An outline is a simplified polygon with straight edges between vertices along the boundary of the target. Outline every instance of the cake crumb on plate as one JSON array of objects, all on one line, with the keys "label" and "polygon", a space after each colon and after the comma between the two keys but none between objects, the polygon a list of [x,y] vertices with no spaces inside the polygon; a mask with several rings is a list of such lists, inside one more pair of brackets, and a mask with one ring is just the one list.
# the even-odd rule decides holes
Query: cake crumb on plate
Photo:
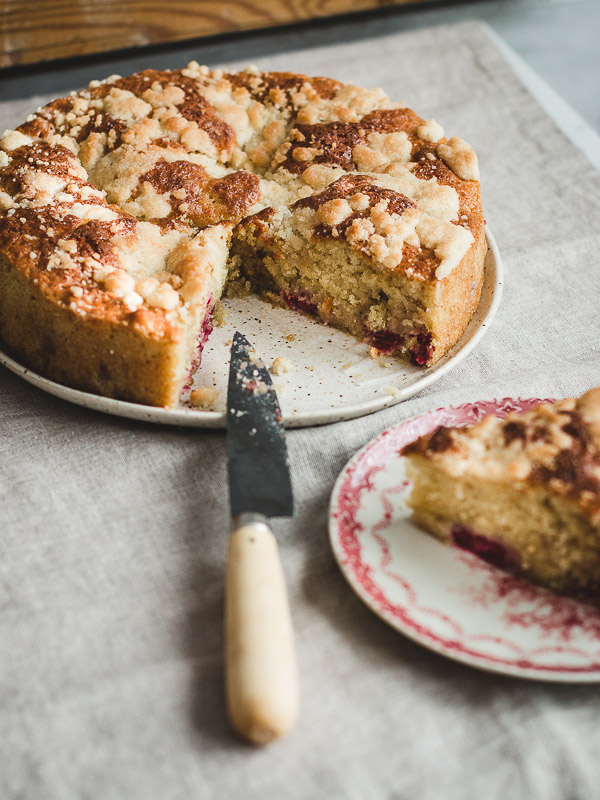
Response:
[{"label": "cake crumb on plate", "polygon": [[394,397],[400,397],[402,396],[402,392],[399,388],[392,386],[390,386],[385,388],[384,393],[387,395]]},{"label": "cake crumb on plate", "polygon": [[202,408],[211,408],[216,404],[219,394],[215,387],[209,386],[203,386],[192,390],[190,394],[190,404],[195,407]]},{"label": "cake crumb on plate", "polygon": [[286,357],[276,357],[273,362],[269,371],[274,375],[278,376],[284,374],[288,372],[294,368],[294,364],[292,360]]}]

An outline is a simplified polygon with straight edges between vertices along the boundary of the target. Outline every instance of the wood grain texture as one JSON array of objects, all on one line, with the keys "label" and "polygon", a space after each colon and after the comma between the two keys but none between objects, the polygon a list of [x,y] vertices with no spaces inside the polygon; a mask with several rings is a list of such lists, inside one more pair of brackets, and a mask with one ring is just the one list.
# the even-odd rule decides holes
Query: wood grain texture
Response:
[{"label": "wood grain texture", "polygon": [[228,2],[216,0],[112,0],[0,0],[2,15],[0,22],[0,67],[7,67],[154,44],[159,44],[193,38],[293,23],[317,18],[404,4],[416,0],[265,0],[235,0]]}]

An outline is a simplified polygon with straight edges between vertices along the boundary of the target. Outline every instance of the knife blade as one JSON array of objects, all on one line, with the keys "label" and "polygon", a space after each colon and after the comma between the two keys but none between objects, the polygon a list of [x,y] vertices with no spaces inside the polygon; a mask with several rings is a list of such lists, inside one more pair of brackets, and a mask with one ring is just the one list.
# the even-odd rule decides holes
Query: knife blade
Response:
[{"label": "knife blade", "polygon": [[269,373],[257,356],[247,339],[237,331],[232,342],[228,392],[227,415],[227,446],[231,513],[234,518],[243,512],[257,512],[269,517],[294,515],[293,496],[286,443],[282,418],[277,396]]},{"label": "knife blade", "polygon": [[283,571],[276,540],[269,526],[268,518],[274,516],[292,516],[294,512],[293,493],[282,416],[270,376],[246,338],[237,331],[232,342],[228,395],[227,426],[227,446],[232,532],[229,538],[225,593],[225,650],[227,707],[232,725],[239,734],[255,744],[266,744],[288,732],[297,720],[299,704],[298,678],[291,615]]}]

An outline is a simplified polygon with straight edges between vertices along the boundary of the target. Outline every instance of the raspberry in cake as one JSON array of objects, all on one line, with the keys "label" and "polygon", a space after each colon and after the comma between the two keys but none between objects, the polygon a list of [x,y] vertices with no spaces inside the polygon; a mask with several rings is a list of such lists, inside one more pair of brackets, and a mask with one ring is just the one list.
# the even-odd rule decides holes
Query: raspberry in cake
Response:
[{"label": "raspberry in cake", "polygon": [[490,416],[475,425],[462,428],[440,427],[405,447],[402,452],[408,462],[408,474],[414,484],[408,503],[418,524],[442,541],[469,550],[487,561],[555,591],[598,603],[600,599],[600,388],[595,388],[580,398],[542,404],[523,414],[510,414],[505,420]]},{"label": "raspberry in cake", "polygon": [[211,327],[211,316],[223,293],[248,291],[351,333],[374,351],[396,356],[420,367],[434,364],[460,338],[480,299],[486,249],[476,156],[472,147],[458,137],[446,138],[440,125],[389,99],[384,92],[291,73],[210,70],[193,62],[184,69],[171,71],[146,70],[130,77],[112,76],[37,110],[15,131],[6,131],[0,142],[0,334],[6,346],[31,368],[61,383],[106,395],[155,405],[174,405],[189,385]]}]

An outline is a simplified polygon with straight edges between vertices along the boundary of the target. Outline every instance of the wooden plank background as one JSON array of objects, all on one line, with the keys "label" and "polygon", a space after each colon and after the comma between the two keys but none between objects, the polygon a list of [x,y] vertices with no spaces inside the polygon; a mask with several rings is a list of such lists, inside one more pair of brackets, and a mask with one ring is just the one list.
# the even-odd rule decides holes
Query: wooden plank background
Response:
[{"label": "wooden plank background", "polygon": [[0,67],[8,67],[153,44],[158,44],[250,29],[265,28],[318,18],[415,2],[420,0],[235,0],[228,2],[217,0],[83,0],[0,0],[2,15],[0,22]]}]

